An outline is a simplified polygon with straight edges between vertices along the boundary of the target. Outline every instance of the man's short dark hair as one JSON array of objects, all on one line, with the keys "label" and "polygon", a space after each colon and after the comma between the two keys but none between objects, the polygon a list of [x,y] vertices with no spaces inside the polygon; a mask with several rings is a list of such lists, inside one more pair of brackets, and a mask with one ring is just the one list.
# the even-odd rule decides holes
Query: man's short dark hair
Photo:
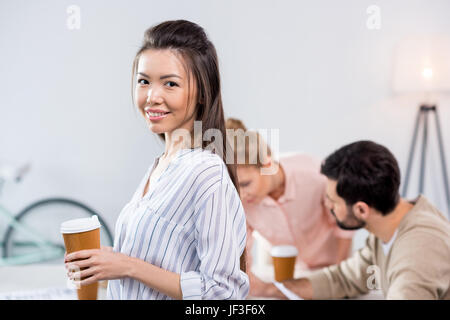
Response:
[{"label": "man's short dark hair", "polygon": [[337,181],[337,194],[346,201],[347,205],[352,205],[359,201],[363,201],[369,206],[375,209],[385,215],[391,212],[396,206],[399,200],[400,172],[397,161],[391,152],[385,147],[371,141],[358,141],[342,147],[327,157],[321,167],[321,173],[328,177],[329,179]]}]

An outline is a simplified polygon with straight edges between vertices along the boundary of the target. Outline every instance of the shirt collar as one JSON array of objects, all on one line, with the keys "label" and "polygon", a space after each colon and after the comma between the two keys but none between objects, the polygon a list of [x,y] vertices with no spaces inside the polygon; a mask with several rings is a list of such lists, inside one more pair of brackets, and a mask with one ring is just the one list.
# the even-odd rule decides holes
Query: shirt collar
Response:
[{"label": "shirt collar", "polygon": [[384,254],[385,254],[386,257],[389,252],[392,245],[395,240],[397,235],[398,229],[396,229],[393,236],[391,238],[388,243],[384,243],[381,241]]}]

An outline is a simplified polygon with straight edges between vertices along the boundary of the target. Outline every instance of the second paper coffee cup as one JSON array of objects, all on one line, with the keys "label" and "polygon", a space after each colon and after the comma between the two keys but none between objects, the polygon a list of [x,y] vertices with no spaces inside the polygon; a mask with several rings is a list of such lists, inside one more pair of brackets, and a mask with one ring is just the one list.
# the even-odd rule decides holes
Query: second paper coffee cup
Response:
[{"label": "second paper coffee cup", "polygon": [[287,245],[283,245],[277,246],[272,247],[271,252],[274,268],[274,276],[275,280],[279,282],[285,280],[292,279],[294,275],[295,263],[298,252],[297,248],[295,246]]},{"label": "second paper coffee cup", "polygon": [[[63,236],[67,254],[77,251],[88,249],[100,249],[100,229],[101,225],[96,215],[89,218],[84,218],[69,220],[62,223],[60,230]],[[77,291],[78,299],[81,300],[97,300],[98,283],[79,287]]]}]

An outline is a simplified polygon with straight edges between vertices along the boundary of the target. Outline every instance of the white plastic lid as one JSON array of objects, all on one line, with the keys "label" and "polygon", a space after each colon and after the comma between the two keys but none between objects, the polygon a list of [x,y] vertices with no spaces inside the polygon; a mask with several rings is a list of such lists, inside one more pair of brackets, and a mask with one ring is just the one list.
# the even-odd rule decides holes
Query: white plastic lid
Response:
[{"label": "white plastic lid", "polygon": [[281,246],[276,246],[272,247],[271,252],[271,256],[276,257],[293,257],[298,255],[298,251],[296,247],[295,246],[287,245],[279,245]]},{"label": "white plastic lid", "polygon": [[66,234],[84,232],[90,231],[101,227],[101,225],[98,219],[97,215],[94,215],[89,218],[82,218],[69,220],[62,223],[60,229],[61,233]]}]

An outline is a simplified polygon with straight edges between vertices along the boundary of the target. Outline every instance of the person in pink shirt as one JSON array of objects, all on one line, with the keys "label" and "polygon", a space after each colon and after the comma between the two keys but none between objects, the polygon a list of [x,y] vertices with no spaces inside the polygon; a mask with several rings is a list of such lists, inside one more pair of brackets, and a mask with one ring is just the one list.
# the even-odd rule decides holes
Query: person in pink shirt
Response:
[{"label": "person in pink shirt", "polygon": [[[272,245],[294,245],[299,252],[296,263],[308,269],[315,269],[339,263],[347,258],[351,252],[351,247],[353,231],[346,231],[339,228],[334,218],[325,205],[326,193],[326,177],[320,173],[320,160],[305,154],[294,154],[282,157],[277,161],[272,160],[270,149],[257,132],[247,130],[243,123],[239,119],[229,118],[226,123],[227,133],[229,139],[229,132],[235,132],[231,143],[234,147],[240,193],[247,221],[247,240],[248,266],[250,282],[250,294],[254,296],[266,296],[264,282],[251,272],[252,261],[251,252],[254,240],[252,233],[256,230]],[[277,166],[274,174],[261,174],[261,169],[272,167]],[[242,129],[241,134],[245,132],[246,143],[237,143],[239,129]],[[239,154],[246,156],[242,164],[243,156],[239,159]],[[251,155],[256,155],[256,159],[251,159]],[[261,148],[265,149],[262,153]]]}]

